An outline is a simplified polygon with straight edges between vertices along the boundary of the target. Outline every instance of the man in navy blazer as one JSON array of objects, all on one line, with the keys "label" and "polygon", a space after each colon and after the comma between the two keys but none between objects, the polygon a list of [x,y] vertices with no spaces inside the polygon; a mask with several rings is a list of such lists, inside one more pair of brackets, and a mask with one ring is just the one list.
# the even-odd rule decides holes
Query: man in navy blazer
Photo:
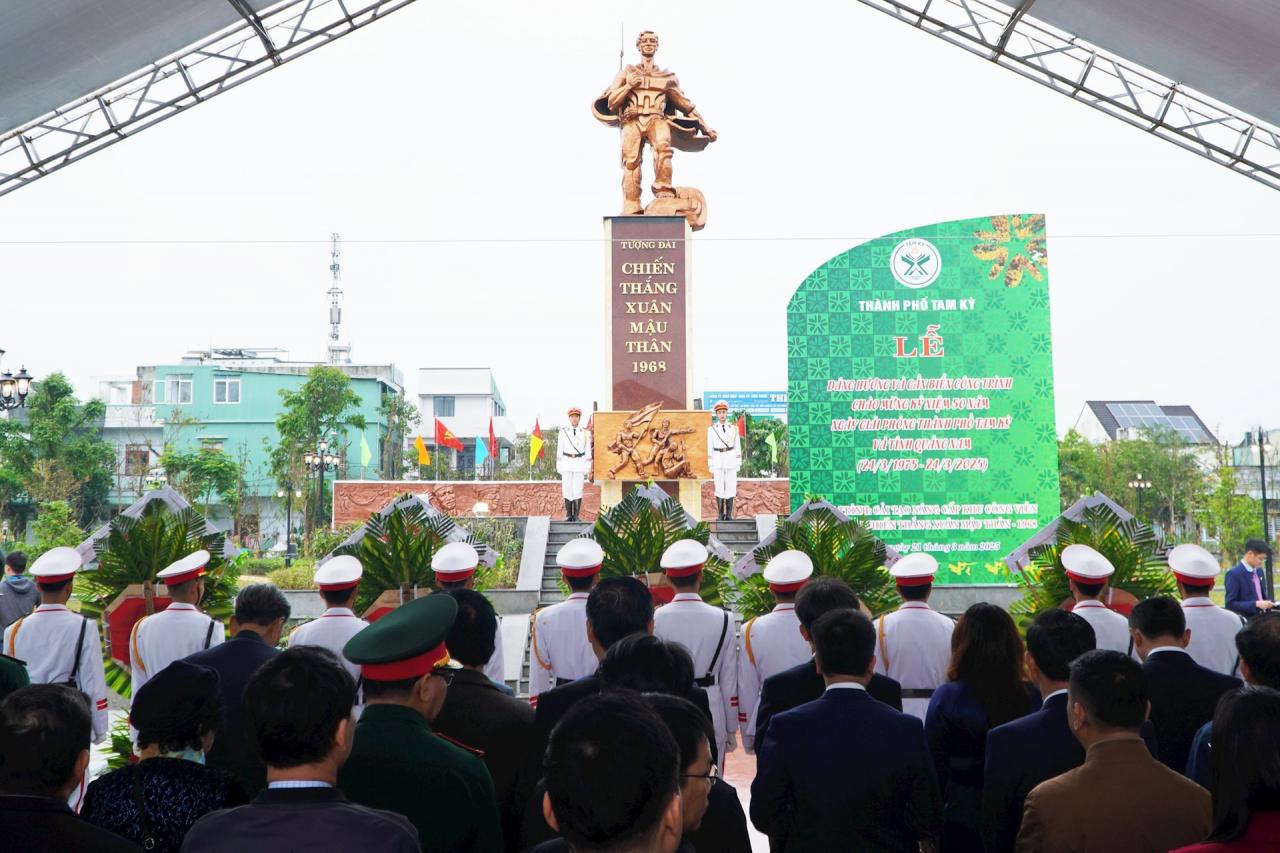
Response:
[{"label": "man in navy blazer", "polygon": [[1266,557],[1271,554],[1271,547],[1262,539],[1252,538],[1246,541],[1244,557],[1225,574],[1225,607],[1247,618],[1274,608],[1274,602],[1268,599],[1267,585],[1262,570]]},{"label": "man in navy blazer", "polygon": [[832,850],[834,845],[869,851],[897,851],[916,848],[920,841],[935,838],[941,828],[941,800],[921,721],[872,699],[866,689],[874,670],[875,630],[869,618],[854,609],[838,609],[825,614],[811,626],[817,667],[827,685],[824,694],[816,700],[773,717],[763,742],[757,744],[757,774],[752,785],[750,815],[756,828],[769,836],[772,844],[791,853]]},{"label": "man in navy blazer", "polygon": [[262,665],[281,653],[276,647],[291,611],[290,605],[278,588],[270,583],[248,585],[237,594],[230,626],[232,637],[225,642],[189,656],[186,660],[218,671],[223,713],[212,747],[205,756],[207,765],[232,773],[252,799],[266,784],[266,767],[254,748],[244,717],[244,694],[250,678]]},{"label": "man in navy blazer", "polygon": [[1212,719],[1219,699],[1224,693],[1241,687],[1240,679],[1197,665],[1185,649],[1189,636],[1182,607],[1172,598],[1160,596],[1147,599],[1136,604],[1130,616],[1135,649],[1142,660],[1150,708],[1150,720],[1154,726],[1158,744],[1157,758],[1170,769],[1184,774],[1194,738],[1199,728]]}]

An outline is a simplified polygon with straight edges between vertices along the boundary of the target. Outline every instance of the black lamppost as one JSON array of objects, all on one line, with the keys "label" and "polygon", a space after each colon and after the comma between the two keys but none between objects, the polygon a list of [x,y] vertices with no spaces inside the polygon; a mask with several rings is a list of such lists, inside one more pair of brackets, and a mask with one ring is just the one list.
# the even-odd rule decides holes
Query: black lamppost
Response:
[{"label": "black lamppost", "polygon": [[[1256,438],[1258,450],[1262,513],[1262,532],[1264,541],[1270,546],[1272,541],[1269,528],[1267,504],[1266,461],[1266,453],[1270,446],[1267,434],[1263,428],[1259,426],[1256,434]],[[1273,561],[1270,547],[1268,549],[1265,560],[1268,597],[1274,597]]]},{"label": "black lamppost", "polygon": [[[32,378],[23,365],[16,375],[7,370],[0,374],[0,410],[7,410],[25,406],[25,401],[30,391]],[[0,357],[4,356],[4,350],[0,349]]]},{"label": "black lamppost", "polygon": [[[1150,481],[1145,479],[1141,473],[1137,473],[1134,478],[1128,482],[1128,486],[1136,491],[1137,499],[1138,516],[1142,520],[1143,512],[1143,493],[1154,484]],[[1149,522],[1149,518],[1143,522]]]},{"label": "black lamppost", "polygon": [[317,527],[324,521],[323,498],[323,491],[325,471],[331,469],[336,469],[341,460],[340,456],[328,453],[329,443],[327,439],[321,438],[318,443],[316,452],[310,451],[304,454],[304,461],[309,471],[318,472],[317,506]]},{"label": "black lamppost", "polygon": [[285,568],[291,567],[292,559],[296,556],[292,535],[292,501],[295,496],[301,499],[302,493],[300,489],[288,489],[278,490],[277,496],[286,498],[286,548],[284,556]]}]

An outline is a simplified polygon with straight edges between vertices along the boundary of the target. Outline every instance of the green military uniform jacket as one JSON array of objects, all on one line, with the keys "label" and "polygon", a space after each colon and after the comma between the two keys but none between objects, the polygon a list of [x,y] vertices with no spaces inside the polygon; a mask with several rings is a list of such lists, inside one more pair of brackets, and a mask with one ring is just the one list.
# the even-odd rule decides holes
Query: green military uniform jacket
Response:
[{"label": "green military uniform jacket", "polygon": [[0,654],[0,700],[16,690],[29,684],[29,679],[26,668],[25,663],[15,658]]},{"label": "green military uniform jacket", "polygon": [[412,708],[390,704],[366,705],[357,724],[352,751],[339,776],[339,787],[354,803],[404,814],[417,828],[424,851],[478,851],[482,853],[501,853],[504,847],[492,779],[482,760],[434,734],[425,720]]}]

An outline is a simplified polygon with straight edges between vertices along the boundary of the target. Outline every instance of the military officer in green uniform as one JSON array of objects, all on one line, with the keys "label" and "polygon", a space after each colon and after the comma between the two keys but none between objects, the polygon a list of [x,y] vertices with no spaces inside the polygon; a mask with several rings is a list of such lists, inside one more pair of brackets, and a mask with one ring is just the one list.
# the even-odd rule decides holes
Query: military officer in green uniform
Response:
[{"label": "military officer in green uniform", "polygon": [[351,755],[339,774],[339,786],[354,803],[404,814],[417,828],[424,851],[503,851],[503,842],[493,783],[486,767],[475,751],[435,734],[429,725],[442,708],[453,671],[444,643],[458,612],[452,596],[435,594],[403,604],[351,638],[344,647],[343,656],[361,667],[366,706],[356,728]]},{"label": "military officer in green uniform", "polygon": [[0,700],[16,690],[29,684],[29,679],[27,674],[25,662],[7,655],[0,654]]}]

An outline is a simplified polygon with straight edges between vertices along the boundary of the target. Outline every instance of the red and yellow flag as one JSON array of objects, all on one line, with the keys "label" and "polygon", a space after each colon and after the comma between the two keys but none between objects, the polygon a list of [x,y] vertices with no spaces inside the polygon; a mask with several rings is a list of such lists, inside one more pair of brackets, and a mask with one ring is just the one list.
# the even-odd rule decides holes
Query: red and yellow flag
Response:
[{"label": "red and yellow flag", "polygon": [[541,458],[544,454],[544,440],[541,433],[539,419],[535,418],[535,426],[531,435],[530,441],[529,464],[533,465],[537,459]]},{"label": "red and yellow flag", "polygon": [[435,421],[435,442],[437,446],[447,447],[460,452],[464,450],[464,446],[460,440],[437,418]]}]

